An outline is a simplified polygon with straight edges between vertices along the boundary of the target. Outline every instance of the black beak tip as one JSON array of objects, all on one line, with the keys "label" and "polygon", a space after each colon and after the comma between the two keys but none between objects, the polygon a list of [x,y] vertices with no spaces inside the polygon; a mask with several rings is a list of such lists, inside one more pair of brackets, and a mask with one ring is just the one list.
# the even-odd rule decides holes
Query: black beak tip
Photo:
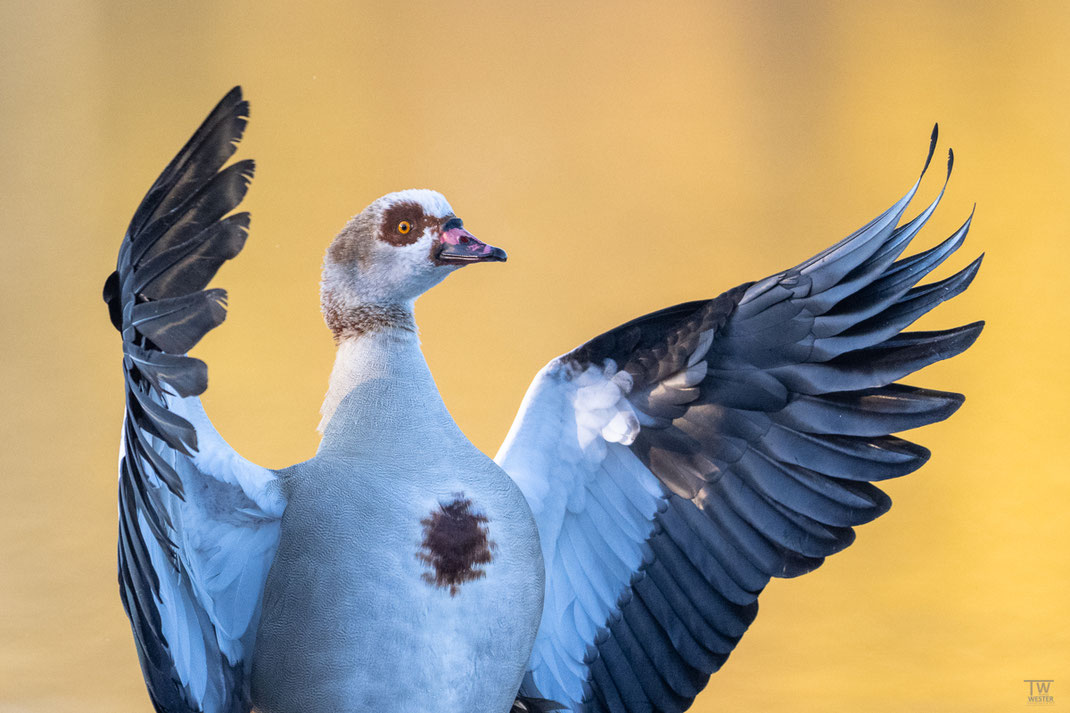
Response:
[{"label": "black beak tip", "polygon": [[490,261],[494,261],[507,262],[507,253],[502,249],[497,247],[493,247],[491,252],[487,259]]}]

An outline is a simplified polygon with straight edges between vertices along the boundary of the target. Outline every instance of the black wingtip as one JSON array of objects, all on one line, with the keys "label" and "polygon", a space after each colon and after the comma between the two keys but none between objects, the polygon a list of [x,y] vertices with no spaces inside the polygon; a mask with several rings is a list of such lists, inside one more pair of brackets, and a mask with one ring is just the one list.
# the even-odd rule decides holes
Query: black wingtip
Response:
[{"label": "black wingtip", "polygon": [[980,320],[975,322],[965,325],[957,330],[948,330],[957,332],[965,344],[958,352],[964,351],[974,344],[985,326],[985,320]]},{"label": "black wingtip", "polygon": [[232,112],[238,116],[248,118],[249,116],[249,102],[244,99],[241,85],[235,85],[219,101],[209,115],[209,118],[224,112]]},{"label": "black wingtip", "polygon": [[240,124],[232,140],[235,145],[240,142],[244,133],[245,125],[251,115],[250,104],[243,96],[243,91],[241,85],[236,85],[227,92],[198,129],[198,133],[225,115],[230,115],[239,120]]},{"label": "black wingtip", "polygon": [[957,392],[943,392],[944,402],[940,417],[936,422],[945,420],[958,411],[964,403],[966,399],[965,395]]},{"label": "black wingtip", "polygon": [[958,278],[959,282],[955,292],[951,296],[955,296],[968,288],[976,276],[985,257],[985,253],[981,253],[978,257],[951,279],[953,280]]},{"label": "black wingtip", "polygon": [[960,230],[964,228],[967,232],[970,227],[975,216],[976,206],[976,202],[971,209],[971,211]]},{"label": "black wingtip", "polygon": [[922,172],[922,176],[926,172],[934,155],[935,150],[938,138],[938,123],[935,123],[931,135],[930,144],[926,160]]},{"label": "black wingtip", "polygon": [[243,105],[241,113],[246,116],[248,115],[248,102],[244,99],[242,85],[234,85],[217,104],[217,109],[224,107],[233,107]]},{"label": "black wingtip", "polygon": [[947,170],[944,183],[937,201],[941,198],[946,190],[948,184],[951,176],[954,162],[954,158],[953,151],[949,150],[949,154],[947,166]]},{"label": "black wingtip", "polygon": [[978,273],[986,255],[983,251],[978,257],[965,268],[964,268],[962,272],[968,274],[963,290],[970,285]]},{"label": "black wingtip", "polygon": [[117,270],[111,273],[104,284],[102,295],[103,299],[108,307],[110,320],[117,330],[122,331],[122,308],[120,300],[120,277]]}]

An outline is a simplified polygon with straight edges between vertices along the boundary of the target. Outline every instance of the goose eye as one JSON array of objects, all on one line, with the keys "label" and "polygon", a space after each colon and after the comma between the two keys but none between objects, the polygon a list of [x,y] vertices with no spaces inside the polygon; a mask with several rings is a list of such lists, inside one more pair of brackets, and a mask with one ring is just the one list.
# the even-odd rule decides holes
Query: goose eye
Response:
[{"label": "goose eye", "polygon": [[403,235],[407,234],[411,231],[412,227],[411,223],[408,221],[401,221],[396,228],[398,232]]}]

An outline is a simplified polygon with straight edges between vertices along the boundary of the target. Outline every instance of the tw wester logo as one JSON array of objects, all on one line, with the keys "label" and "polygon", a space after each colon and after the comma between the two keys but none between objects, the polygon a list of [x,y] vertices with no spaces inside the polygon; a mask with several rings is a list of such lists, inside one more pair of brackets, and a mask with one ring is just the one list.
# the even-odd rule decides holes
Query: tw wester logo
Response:
[{"label": "tw wester logo", "polygon": [[1054,698],[1051,694],[1052,679],[1028,679],[1023,681],[1029,684],[1029,695],[1027,699],[1027,704],[1032,705],[1047,705],[1054,704]]}]

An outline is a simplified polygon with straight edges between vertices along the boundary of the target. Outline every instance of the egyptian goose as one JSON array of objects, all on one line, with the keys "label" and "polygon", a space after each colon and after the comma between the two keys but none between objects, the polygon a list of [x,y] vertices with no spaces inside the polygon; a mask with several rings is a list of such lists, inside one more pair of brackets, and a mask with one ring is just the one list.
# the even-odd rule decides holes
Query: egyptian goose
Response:
[{"label": "egyptian goose", "polygon": [[133,216],[103,294],[122,338],[126,399],[119,473],[119,583],[150,696],[158,712],[245,713],[476,711],[684,711],[728,656],[757,613],[757,598],[770,578],[804,575],[854,540],[854,527],[884,514],[891,500],[870,482],[905,475],[926,462],[928,450],[889,434],[942,420],[961,406],[963,396],[897,384],[899,378],[970,347],[983,323],[943,331],[900,332],[917,318],[970,285],[981,259],[947,280],[914,286],[962,244],[970,221],[937,247],[900,259],[941,198],[906,223],[898,224],[918,185],[866,227],[796,267],[705,300],[681,304],[632,320],[549,362],[530,387],[504,444],[493,461],[472,446],[448,414],[420,350],[413,313],[415,299],[463,265],[507,257],[468,232],[443,195],[425,189],[380,197],[349,222],[328,247],[322,281],[322,311],[339,347],[322,412],[322,443],[313,459],[275,472],[236,455],[211,425],[197,397],[207,388],[206,365],[186,353],[225,317],[225,291],[205,288],[220,266],[244,247],[250,215],[235,212],[254,172],[251,160],[225,165],[246,127],[248,106],[237,87],[221,101],[153,185]]}]

